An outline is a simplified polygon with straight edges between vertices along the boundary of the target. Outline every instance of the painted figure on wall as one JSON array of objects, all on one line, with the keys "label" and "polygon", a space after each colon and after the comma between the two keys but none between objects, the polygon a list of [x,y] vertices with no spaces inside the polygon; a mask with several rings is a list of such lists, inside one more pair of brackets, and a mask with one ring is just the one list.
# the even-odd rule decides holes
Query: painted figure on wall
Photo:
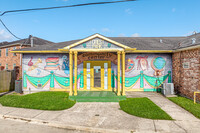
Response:
[{"label": "painted figure on wall", "polygon": [[156,56],[156,57],[153,58],[151,62],[151,66],[154,71],[155,71],[154,74],[156,76],[162,76],[162,71],[163,71],[166,64],[166,62],[164,58]]},{"label": "painted figure on wall", "polygon": [[136,60],[138,60],[137,70],[144,70],[142,71],[148,70],[149,64],[148,66],[148,61],[147,60],[148,56],[144,56],[144,57],[141,56],[137,56]]},{"label": "painted figure on wall", "polygon": [[135,64],[133,60],[129,58],[128,58],[125,63],[125,72],[129,72],[130,71],[134,68]]},{"label": "painted figure on wall", "polygon": [[59,61],[59,57],[48,57],[46,60],[46,66],[43,68],[46,70],[60,70],[60,68],[59,64],[60,66]]},{"label": "painted figure on wall", "polygon": [[[28,71],[31,71],[37,68],[39,63],[42,63],[42,61],[39,57],[36,63],[35,61],[35,64],[32,64],[28,69]],[[30,65],[30,64],[29,63],[29,65]]]},{"label": "painted figure on wall", "polygon": [[65,74],[67,74],[68,76],[69,72],[69,61],[67,56],[65,55],[61,58],[63,59],[62,70],[64,70]]},{"label": "painted figure on wall", "polygon": [[32,66],[33,64],[32,60],[33,58],[32,56],[28,63],[28,66]]}]

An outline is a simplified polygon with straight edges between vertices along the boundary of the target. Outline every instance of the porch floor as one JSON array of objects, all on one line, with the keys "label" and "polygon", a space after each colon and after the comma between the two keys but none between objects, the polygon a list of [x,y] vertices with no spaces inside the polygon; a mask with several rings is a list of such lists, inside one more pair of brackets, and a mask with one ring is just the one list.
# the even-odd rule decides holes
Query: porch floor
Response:
[{"label": "porch floor", "polygon": [[77,93],[79,94],[76,96],[70,96],[68,97],[72,100],[76,100],[78,102],[119,102],[121,100],[125,100],[126,98],[126,96],[117,96],[115,92],[109,91],[78,91]]}]

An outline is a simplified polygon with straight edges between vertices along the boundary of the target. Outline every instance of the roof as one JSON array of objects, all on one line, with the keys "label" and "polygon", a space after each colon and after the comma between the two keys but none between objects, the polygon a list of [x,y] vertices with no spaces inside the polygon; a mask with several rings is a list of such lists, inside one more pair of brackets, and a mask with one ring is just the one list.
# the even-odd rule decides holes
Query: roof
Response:
[{"label": "roof", "polygon": [[[0,48],[5,47],[16,45],[24,45],[22,46],[26,45],[29,45],[30,47],[31,43],[31,38],[30,40],[31,36],[30,36],[27,38],[15,41],[9,42],[1,42],[0,44]],[[48,45],[53,43],[53,42],[46,40],[36,37],[33,37],[33,43],[35,46],[48,44]]]},{"label": "roof", "polygon": [[[182,37],[106,37],[112,40],[120,43],[124,45],[128,46],[132,48],[137,48],[137,50],[175,50],[196,45],[200,45],[200,33],[190,36]],[[37,46],[29,48],[19,49],[14,51],[51,51],[61,49],[65,47],[75,43],[83,39],[79,39],[77,40],[73,40],[64,42],[56,43],[50,45],[48,44],[42,45],[42,47],[37,47]],[[193,45],[192,42],[191,38],[196,38],[196,41]]]}]

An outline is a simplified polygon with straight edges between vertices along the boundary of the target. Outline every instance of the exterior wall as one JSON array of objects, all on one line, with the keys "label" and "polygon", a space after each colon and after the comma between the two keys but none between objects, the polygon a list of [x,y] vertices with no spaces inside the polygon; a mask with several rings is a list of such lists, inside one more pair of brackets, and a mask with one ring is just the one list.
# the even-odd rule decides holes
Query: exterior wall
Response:
[{"label": "exterior wall", "polygon": [[[17,78],[19,79],[22,75],[21,70],[22,70],[21,67],[21,63],[20,58],[21,54],[16,54],[16,56],[12,55],[14,54],[9,51],[13,50],[14,47],[16,47],[16,49],[20,49],[20,46],[11,46],[13,47],[9,47],[1,48],[1,52],[0,61],[1,66],[4,66],[4,69],[6,69],[6,64],[8,64],[8,70],[13,70],[13,64],[17,64],[15,65],[19,67],[19,74]],[[9,49],[8,56],[6,56],[6,48],[7,48]],[[22,48],[24,48],[23,46]]]},{"label": "exterior wall", "polygon": [[42,91],[57,90],[55,91],[64,90],[68,90],[69,88],[69,55],[67,54],[25,54],[24,53],[22,62],[23,74],[23,90],[26,91],[30,91],[28,90],[35,91]]},{"label": "exterior wall", "polygon": [[126,91],[157,91],[157,90],[163,83],[167,82],[171,83],[172,62],[172,58],[171,54],[126,54],[126,59],[125,78],[125,87]]},{"label": "exterior wall", "polygon": [[[69,54],[24,54],[22,62],[23,70],[23,85],[24,91],[45,91],[54,90],[58,91],[59,90],[64,91],[69,90]],[[172,64],[171,54],[126,54],[126,64],[125,83],[125,87],[126,91],[155,91],[165,82],[171,82],[171,78]],[[83,90],[84,86],[83,69],[83,60],[80,58],[88,59],[89,57],[93,59],[93,54],[88,53],[83,56],[83,53],[79,53],[78,58],[77,76],[78,80],[77,79],[78,90]],[[110,59],[111,63],[111,86],[115,91],[117,87],[117,64],[116,60]],[[102,53],[100,58],[94,58],[98,60],[103,60],[104,57],[108,61],[107,56],[109,55],[112,57],[117,57],[117,55],[109,54],[104,54]],[[155,75],[155,71],[158,71],[157,75]]]},{"label": "exterior wall", "polygon": [[[177,92],[190,98],[193,98],[193,95],[194,91],[200,90],[198,89],[198,85],[200,81],[200,49],[192,49],[194,50],[190,50],[178,52],[173,54],[173,80],[175,87],[176,92]],[[183,65],[187,63],[189,66],[189,68],[184,68]],[[200,96],[199,99],[200,101]]]}]

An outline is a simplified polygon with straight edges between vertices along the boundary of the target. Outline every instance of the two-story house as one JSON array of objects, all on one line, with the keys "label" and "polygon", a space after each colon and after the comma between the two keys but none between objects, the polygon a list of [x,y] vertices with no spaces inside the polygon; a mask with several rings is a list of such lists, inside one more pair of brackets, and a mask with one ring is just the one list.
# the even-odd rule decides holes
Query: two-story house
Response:
[{"label": "two-story house", "polygon": [[52,43],[52,42],[36,37],[34,37],[30,35],[28,38],[23,39],[15,41],[9,42],[1,42],[0,45],[0,70],[14,70],[12,69],[17,68],[19,71],[18,78],[21,77],[21,68],[22,64],[21,59],[22,61],[22,54],[10,53],[10,51],[18,49],[20,49],[28,47],[34,47],[42,45],[48,45]]}]

